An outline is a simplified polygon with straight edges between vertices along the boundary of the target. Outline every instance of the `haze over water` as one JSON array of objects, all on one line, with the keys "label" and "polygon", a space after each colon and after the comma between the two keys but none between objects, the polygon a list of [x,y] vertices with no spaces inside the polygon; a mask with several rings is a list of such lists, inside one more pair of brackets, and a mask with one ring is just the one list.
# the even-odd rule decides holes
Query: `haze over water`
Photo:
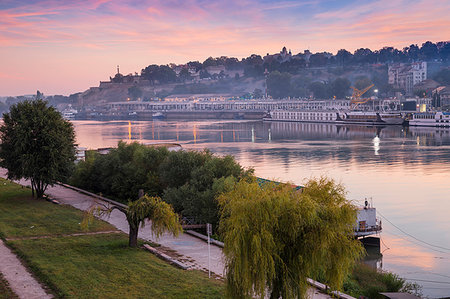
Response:
[{"label": "haze over water", "polygon": [[256,176],[302,184],[309,178],[325,175],[345,184],[349,199],[362,206],[365,198],[370,198],[380,215],[383,227],[381,235],[383,257],[376,263],[384,269],[392,271],[402,277],[416,281],[423,286],[423,294],[432,297],[450,296],[450,131],[431,128],[413,128],[391,127],[380,128],[359,126],[339,126],[328,124],[274,123],[239,121],[129,121],[98,122],[94,121],[74,121],[78,145],[89,148],[114,147],[120,139],[142,142],[178,142],[186,149],[197,149],[208,148],[217,154],[232,154],[243,166],[255,168]]}]

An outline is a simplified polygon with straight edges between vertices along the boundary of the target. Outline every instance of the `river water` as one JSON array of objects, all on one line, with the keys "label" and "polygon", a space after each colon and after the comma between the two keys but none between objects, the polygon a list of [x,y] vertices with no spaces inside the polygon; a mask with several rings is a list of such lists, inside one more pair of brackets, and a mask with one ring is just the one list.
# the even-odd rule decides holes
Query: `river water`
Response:
[{"label": "river water", "polygon": [[116,146],[119,140],[145,142],[177,142],[187,149],[198,149],[207,148],[218,154],[231,154],[244,166],[254,168],[256,176],[281,181],[288,181],[301,185],[310,178],[325,175],[345,184],[349,199],[362,206],[366,197],[375,206],[382,220],[383,230],[381,234],[381,258],[372,259],[372,263],[385,270],[391,271],[410,281],[415,281],[423,286],[423,294],[432,298],[450,296],[450,130],[430,128],[404,128],[397,126],[380,128],[360,126],[339,126],[331,124],[317,124],[250,121],[115,121],[107,122],[85,121],[74,121],[78,145],[92,149]]}]

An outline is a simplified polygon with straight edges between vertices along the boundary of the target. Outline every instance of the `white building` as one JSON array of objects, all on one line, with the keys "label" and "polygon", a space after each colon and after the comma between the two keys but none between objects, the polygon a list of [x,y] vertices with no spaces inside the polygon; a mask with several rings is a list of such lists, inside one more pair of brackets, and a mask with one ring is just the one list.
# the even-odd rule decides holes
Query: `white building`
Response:
[{"label": "white building", "polygon": [[413,92],[413,86],[427,79],[427,62],[414,62],[416,63],[404,64],[396,64],[388,66],[388,83],[392,85],[397,88],[403,89],[407,95],[411,95]]}]

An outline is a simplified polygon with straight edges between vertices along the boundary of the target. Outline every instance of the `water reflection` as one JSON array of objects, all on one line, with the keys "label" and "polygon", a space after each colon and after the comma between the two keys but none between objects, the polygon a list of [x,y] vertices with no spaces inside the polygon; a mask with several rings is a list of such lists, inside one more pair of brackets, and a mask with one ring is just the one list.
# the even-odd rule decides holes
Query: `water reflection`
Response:
[{"label": "water reflection", "polygon": [[[450,130],[434,128],[372,127],[280,122],[228,121],[179,122],[171,121],[101,122],[75,121],[77,143],[84,147],[93,148],[116,146],[119,139],[143,142],[178,142],[186,149],[200,149],[206,147],[219,154],[232,154],[243,166],[254,167],[258,176],[301,184],[313,176],[327,175],[345,183],[349,198],[357,202],[371,196],[378,211],[399,227],[421,240],[450,249],[450,196]],[[382,237],[389,249],[384,248],[382,261],[377,259],[373,262],[408,278],[415,278],[409,272],[426,271],[450,276],[450,265],[449,254],[442,254],[418,242],[412,242],[393,226],[385,223]],[[437,290],[432,283],[423,282],[426,295],[437,297],[449,294],[450,290]]]},{"label": "water reflection", "polygon": [[373,143],[374,153],[375,155],[379,155],[380,145],[380,138],[377,136],[375,136],[372,141]]}]

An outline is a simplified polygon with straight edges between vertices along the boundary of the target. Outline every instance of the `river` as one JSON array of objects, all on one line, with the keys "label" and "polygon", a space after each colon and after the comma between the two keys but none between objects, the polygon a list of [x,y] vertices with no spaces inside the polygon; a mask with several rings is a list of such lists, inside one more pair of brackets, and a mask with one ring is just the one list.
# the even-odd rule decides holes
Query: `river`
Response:
[{"label": "river", "polygon": [[360,126],[339,126],[331,124],[319,124],[248,121],[112,121],[108,122],[86,121],[74,121],[78,145],[92,149],[116,146],[119,139],[146,143],[165,142],[178,142],[186,149],[198,149],[207,148],[218,154],[232,154],[244,167],[253,167],[257,176],[301,185],[310,178],[325,175],[343,183],[348,191],[348,198],[362,206],[366,197],[376,207],[382,222],[381,245],[382,257],[372,261],[383,269],[393,272],[410,281],[415,281],[423,286],[423,294],[430,297],[450,297],[450,130],[430,128],[404,128],[397,126],[380,128]]}]

